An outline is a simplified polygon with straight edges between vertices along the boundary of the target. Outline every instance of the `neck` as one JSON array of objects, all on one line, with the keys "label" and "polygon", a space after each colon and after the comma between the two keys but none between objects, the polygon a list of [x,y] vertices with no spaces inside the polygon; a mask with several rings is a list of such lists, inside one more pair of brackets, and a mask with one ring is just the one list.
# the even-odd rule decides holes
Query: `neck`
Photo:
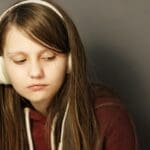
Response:
[{"label": "neck", "polygon": [[48,105],[47,104],[43,104],[43,101],[42,103],[38,102],[34,103],[31,103],[35,110],[36,110],[45,116],[47,116],[47,107]]}]

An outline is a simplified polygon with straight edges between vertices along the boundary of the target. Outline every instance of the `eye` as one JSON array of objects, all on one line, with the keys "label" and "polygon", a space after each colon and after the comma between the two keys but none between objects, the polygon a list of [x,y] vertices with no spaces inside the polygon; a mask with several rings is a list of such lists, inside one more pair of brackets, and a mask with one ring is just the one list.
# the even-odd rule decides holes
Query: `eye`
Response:
[{"label": "eye", "polygon": [[56,55],[54,53],[50,52],[46,52],[41,56],[41,60],[42,59],[45,61],[50,61],[56,58],[55,57]]},{"label": "eye", "polygon": [[46,57],[42,57],[43,60],[48,61],[52,60],[56,57],[54,56],[48,56]]},{"label": "eye", "polygon": [[14,59],[13,62],[17,64],[21,64],[25,63],[26,59]]}]

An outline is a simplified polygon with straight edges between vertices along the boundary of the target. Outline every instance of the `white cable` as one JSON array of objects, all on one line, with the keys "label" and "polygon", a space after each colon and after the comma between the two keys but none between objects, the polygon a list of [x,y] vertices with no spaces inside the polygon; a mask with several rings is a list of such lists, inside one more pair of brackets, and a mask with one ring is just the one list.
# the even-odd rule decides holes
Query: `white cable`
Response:
[{"label": "white cable", "polygon": [[25,108],[24,110],[25,114],[25,122],[27,134],[29,147],[29,150],[34,150],[33,145],[31,132],[30,125],[30,121],[29,112],[30,112],[29,108]]}]

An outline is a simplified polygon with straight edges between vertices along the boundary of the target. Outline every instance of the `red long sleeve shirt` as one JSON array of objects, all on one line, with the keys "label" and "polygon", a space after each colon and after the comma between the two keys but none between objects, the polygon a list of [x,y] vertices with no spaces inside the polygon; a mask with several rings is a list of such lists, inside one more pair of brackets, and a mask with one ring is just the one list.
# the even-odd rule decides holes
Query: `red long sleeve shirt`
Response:
[{"label": "red long sleeve shirt", "polygon": [[[133,123],[127,112],[117,99],[115,99],[108,97],[100,97],[96,99],[95,109],[95,113],[97,121],[100,127],[100,134],[103,140],[103,150],[137,150],[138,148],[137,139],[135,131],[135,128]],[[36,150],[48,150],[46,139],[44,135],[44,126],[46,119],[43,115],[35,111],[31,110],[30,114],[31,124],[31,129],[33,141],[35,149]]]}]

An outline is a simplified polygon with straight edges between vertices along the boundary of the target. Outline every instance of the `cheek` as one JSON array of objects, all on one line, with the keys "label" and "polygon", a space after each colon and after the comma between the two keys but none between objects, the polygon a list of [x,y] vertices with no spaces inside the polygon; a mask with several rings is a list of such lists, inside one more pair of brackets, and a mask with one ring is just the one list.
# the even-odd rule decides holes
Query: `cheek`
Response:
[{"label": "cheek", "polygon": [[54,63],[50,66],[45,69],[46,75],[48,78],[51,78],[52,82],[59,83],[59,82],[62,83],[65,77],[66,73],[66,68],[67,64],[66,61],[59,61],[61,62],[56,62]]},{"label": "cheek", "polygon": [[15,75],[10,75],[10,80],[12,85],[16,90],[21,89],[25,86],[25,82],[24,84],[25,78],[18,73],[13,74]]},{"label": "cheek", "polygon": [[14,69],[11,70],[11,68],[9,69],[8,67],[8,75],[12,86],[19,94],[21,90],[22,91],[23,90],[25,85],[24,80],[25,82],[25,77],[23,77],[21,72],[18,71],[20,70]]},{"label": "cheek", "polygon": [[25,75],[25,71],[21,69],[20,69],[11,63],[7,62],[6,63],[6,70],[9,78],[12,84],[13,86],[13,84],[17,84],[20,83],[20,84],[25,80],[21,80],[26,76],[22,76]]}]

